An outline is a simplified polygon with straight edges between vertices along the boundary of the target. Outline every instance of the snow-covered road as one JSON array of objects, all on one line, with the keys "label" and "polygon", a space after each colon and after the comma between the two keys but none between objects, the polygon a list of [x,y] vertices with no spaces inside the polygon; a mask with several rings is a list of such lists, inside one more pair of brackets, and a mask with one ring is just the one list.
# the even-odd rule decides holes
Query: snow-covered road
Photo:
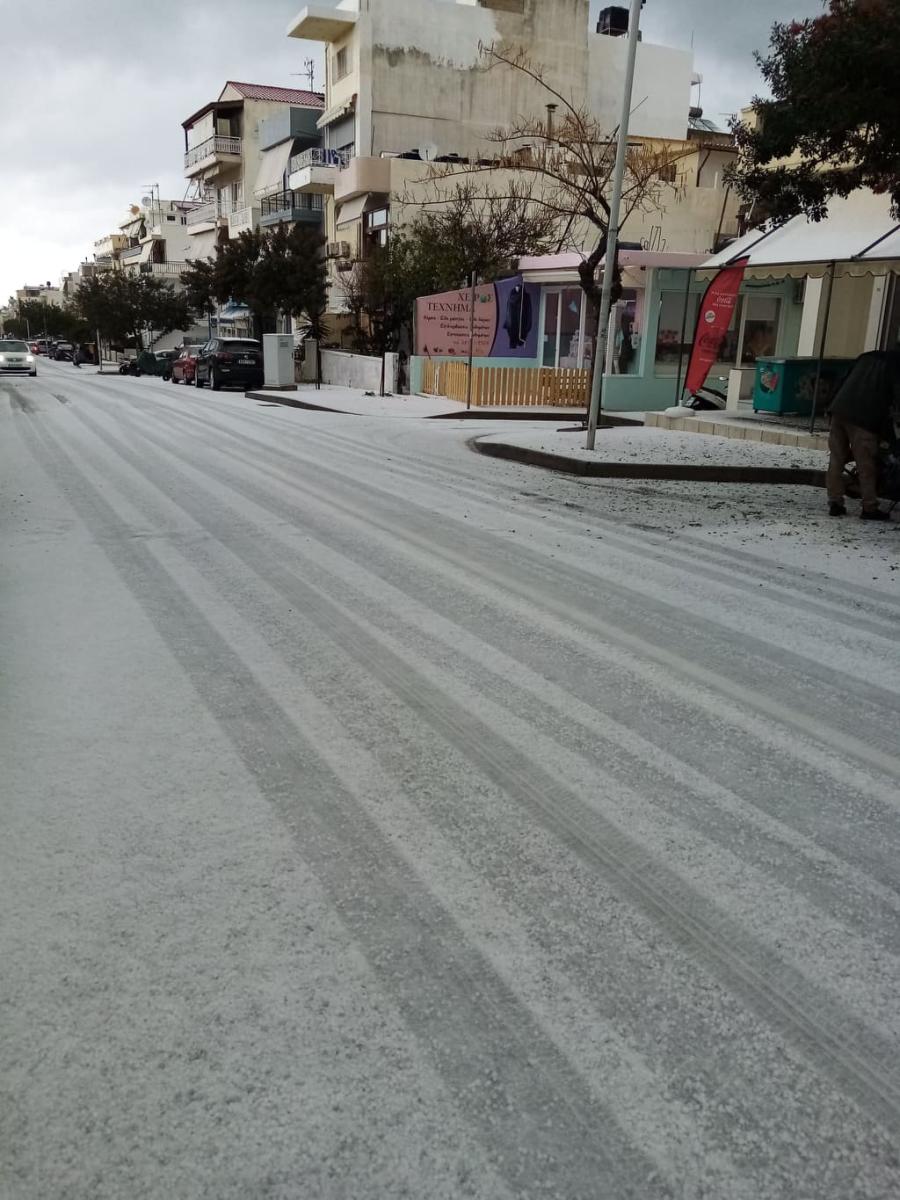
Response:
[{"label": "snow-covered road", "polygon": [[576,481],[470,453],[465,440],[497,426],[301,412],[145,379],[102,378],[43,362],[39,379],[0,379],[2,858],[0,1191],[6,1200],[333,1200],[510,1200],[883,1200],[900,1195],[900,541],[899,529],[821,519],[822,497],[797,489]]}]

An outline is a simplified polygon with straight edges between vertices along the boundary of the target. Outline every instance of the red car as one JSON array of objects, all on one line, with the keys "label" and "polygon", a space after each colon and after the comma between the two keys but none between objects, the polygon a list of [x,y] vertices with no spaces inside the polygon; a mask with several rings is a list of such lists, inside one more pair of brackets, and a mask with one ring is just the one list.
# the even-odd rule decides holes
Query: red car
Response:
[{"label": "red car", "polygon": [[173,361],[171,368],[171,382],[176,383],[182,382],[186,384],[195,383],[197,354],[200,347],[193,346],[183,348],[178,358]]}]

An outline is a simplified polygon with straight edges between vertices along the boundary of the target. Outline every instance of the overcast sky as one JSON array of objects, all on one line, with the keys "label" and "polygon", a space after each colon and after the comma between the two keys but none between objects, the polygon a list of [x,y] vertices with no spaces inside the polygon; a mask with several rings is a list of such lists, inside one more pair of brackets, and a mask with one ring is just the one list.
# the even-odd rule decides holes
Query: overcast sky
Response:
[{"label": "overcast sky", "polygon": [[[227,79],[302,87],[303,59],[314,54],[318,61],[317,87],[322,87],[321,48],[284,37],[288,21],[304,4],[299,0],[105,0],[0,0],[0,24],[4,49],[0,83],[0,303],[26,282],[54,281],[92,253],[93,240],[114,229],[151,183],[159,183],[165,199],[184,195],[182,119],[217,95]],[[821,12],[821,0],[647,0],[642,21],[646,40],[695,47],[696,68],[704,77],[702,102],[707,115],[715,119],[742,106],[760,85],[751,50],[765,47],[773,20]]]}]

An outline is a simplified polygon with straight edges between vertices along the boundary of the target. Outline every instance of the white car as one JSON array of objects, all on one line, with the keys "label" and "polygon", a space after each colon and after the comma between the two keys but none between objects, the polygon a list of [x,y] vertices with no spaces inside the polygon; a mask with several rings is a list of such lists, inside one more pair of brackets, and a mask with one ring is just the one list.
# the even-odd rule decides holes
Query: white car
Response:
[{"label": "white car", "polygon": [[0,339],[0,372],[7,371],[27,373],[33,377],[37,374],[36,358],[24,341],[13,339]]}]

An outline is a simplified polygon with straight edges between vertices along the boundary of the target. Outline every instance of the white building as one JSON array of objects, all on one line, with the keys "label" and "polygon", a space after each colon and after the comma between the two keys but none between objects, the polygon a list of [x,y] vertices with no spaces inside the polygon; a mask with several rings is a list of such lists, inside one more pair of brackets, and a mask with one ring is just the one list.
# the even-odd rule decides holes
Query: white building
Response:
[{"label": "white building", "polygon": [[216,100],[209,102],[183,122],[185,141],[184,171],[197,205],[187,216],[188,246],[185,254],[191,259],[211,257],[218,241],[258,227],[262,219],[307,219],[320,224],[322,204],[303,198],[285,197],[289,158],[296,149],[320,139],[316,123],[325,103],[321,94],[305,90],[228,81]]},{"label": "white building", "polygon": [[[473,162],[497,157],[494,130],[512,125],[521,117],[544,120],[552,94],[522,72],[499,66],[484,70],[483,46],[492,44],[513,53],[523,47],[548,84],[577,105],[584,105],[611,134],[618,122],[628,39],[592,30],[589,0],[399,0],[341,0],[336,5],[314,4],[304,8],[290,24],[288,35],[325,43],[326,75],[325,110],[320,119],[324,145],[294,159],[289,184],[296,192],[325,196],[327,234],[334,263],[330,306],[341,309],[340,273],[372,243],[384,240],[389,222],[400,219],[397,201],[428,175],[422,159],[452,162],[457,158]],[[722,166],[735,153],[728,137],[705,128],[691,102],[695,77],[692,52],[641,42],[638,47],[631,137],[661,145],[675,144],[684,155],[662,213],[636,214],[625,235],[657,248],[705,254],[714,249],[719,236],[736,233],[737,197],[725,193]]]}]

